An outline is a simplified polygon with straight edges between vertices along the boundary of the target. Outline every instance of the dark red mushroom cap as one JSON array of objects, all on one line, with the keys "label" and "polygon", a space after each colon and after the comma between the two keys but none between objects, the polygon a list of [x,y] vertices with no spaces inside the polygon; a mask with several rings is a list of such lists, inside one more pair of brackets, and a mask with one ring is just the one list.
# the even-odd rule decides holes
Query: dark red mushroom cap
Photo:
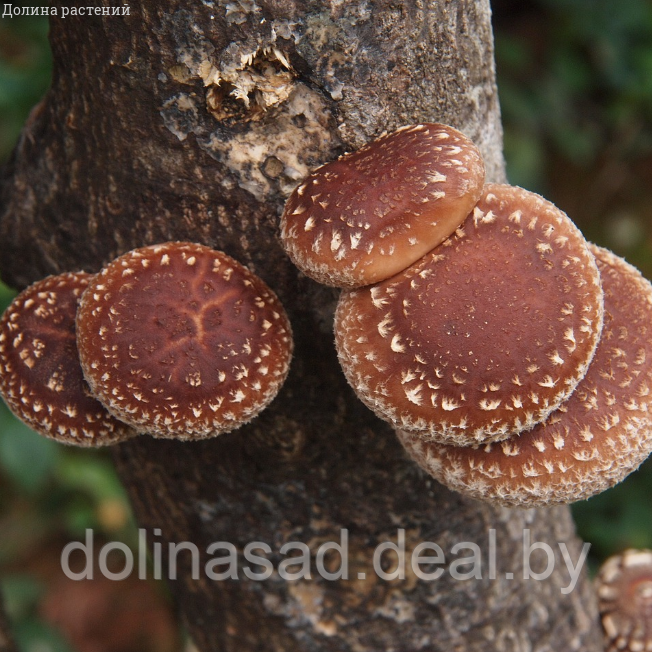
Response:
[{"label": "dark red mushroom cap", "polygon": [[281,220],[281,239],[290,258],[307,275],[324,284],[350,288],[371,284],[385,279],[406,268],[453,233],[480,197],[485,177],[484,163],[477,147],[459,131],[442,124],[422,124],[402,128],[317,169],[294,191],[288,200]]},{"label": "dark red mushroom cap", "polygon": [[603,302],[598,269],[582,235],[564,213],[537,195],[505,185],[489,185],[472,213],[452,237],[404,271],[377,285],[341,293],[335,320],[335,335],[340,361],[351,386],[371,409],[398,428],[419,433],[424,439],[459,445],[505,439],[542,421],[569,396],[585,373],[596,348],[602,325]]},{"label": "dark red mushroom cap", "polygon": [[103,269],[84,293],[77,318],[77,338],[84,375],[93,391],[111,412],[140,431],[157,436],[184,439],[208,437],[234,429],[253,418],[273,399],[287,375],[292,349],[291,329],[286,315],[277,297],[264,282],[226,254],[198,244],[172,242],[134,250],[118,258]]},{"label": "dark red mushroom cap", "polygon": [[5,312],[0,323],[0,393],[13,413],[30,427],[41,434],[63,443],[81,446],[99,446],[113,444],[135,435],[134,431],[110,415],[106,410],[90,393],[82,373],[75,340],[75,316],[79,299],[93,276],[81,272],[49,277],[33,284],[16,297]]},{"label": "dark red mushroom cap", "polygon": [[605,306],[604,326],[601,340],[588,372],[570,398],[543,423],[528,431],[502,442],[464,448],[427,442],[416,434],[398,431],[399,438],[410,454],[423,468],[446,486],[477,498],[512,506],[540,506],[573,502],[586,499],[616,484],[637,468],[652,451],[652,285],[632,266],[605,249],[591,246],[601,273]]},{"label": "dark red mushroom cap", "polygon": [[606,640],[605,652],[649,652],[652,648],[652,551],[630,549],[621,554],[611,557],[603,564],[596,579],[596,583],[601,619]]}]

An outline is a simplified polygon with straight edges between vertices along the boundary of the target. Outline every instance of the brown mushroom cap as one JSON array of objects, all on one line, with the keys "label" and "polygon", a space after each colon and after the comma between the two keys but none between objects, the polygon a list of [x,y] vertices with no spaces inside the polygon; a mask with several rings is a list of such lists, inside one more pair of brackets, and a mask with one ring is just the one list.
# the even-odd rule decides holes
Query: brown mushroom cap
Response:
[{"label": "brown mushroom cap", "polygon": [[15,298],[0,320],[0,393],[12,412],[31,428],[45,436],[66,444],[89,447],[114,444],[135,435],[134,431],[110,415],[106,410],[90,393],[82,373],[75,340],[75,315],[80,297],[93,276],[80,272],[48,277],[30,286]]},{"label": "brown mushroom cap", "polygon": [[602,624],[606,639],[606,652],[643,652],[652,650],[652,550],[630,550],[607,560],[601,568],[596,580],[596,585]]},{"label": "brown mushroom cap", "polygon": [[466,217],[482,193],[485,174],[483,161],[477,147],[459,131],[442,124],[421,124],[402,128],[317,169],[294,191],[288,200],[281,220],[281,239],[290,258],[305,274],[322,283],[342,287],[359,287],[383,280],[406,268],[449,236]]},{"label": "brown mushroom cap", "polygon": [[605,299],[605,314],[602,338],[588,372],[572,396],[544,423],[527,432],[503,442],[466,448],[447,446],[425,441],[417,435],[398,431],[399,438],[415,461],[446,486],[477,498],[514,506],[552,505],[586,499],[616,484],[639,466],[652,450],[652,285],[632,266],[606,250],[592,246],[601,273]]},{"label": "brown mushroom cap", "polygon": [[276,296],[264,282],[226,254],[198,244],[172,242],[134,250],[116,259],[99,273],[83,295],[77,318],[77,335],[82,367],[89,385],[108,410],[137,430],[157,436],[184,439],[208,437],[232,430],[253,418],[273,399],[287,375],[292,349],[291,328],[284,310]]},{"label": "brown mushroom cap", "polygon": [[602,321],[603,302],[597,267],[582,235],[564,213],[537,195],[505,185],[489,185],[471,215],[453,236],[408,269],[375,286],[342,293],[335,317],[335,334],[340,361],[349,382],[370,408],[397,428],[422,433],[423,438],[461,446],[507,438],[542,421],[569,396],[586,372],[598,342]]}]

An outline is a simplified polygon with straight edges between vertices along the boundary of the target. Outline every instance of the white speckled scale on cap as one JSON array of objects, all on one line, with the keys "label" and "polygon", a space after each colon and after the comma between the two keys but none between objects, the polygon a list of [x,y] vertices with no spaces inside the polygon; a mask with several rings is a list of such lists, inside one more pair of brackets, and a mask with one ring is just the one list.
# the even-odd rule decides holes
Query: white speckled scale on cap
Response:
[{"label": "white speckled scale on cap", "polygon": [[372,410],[398,428],[419,433],[422,438],[461,446],[504,439],[540,423],[570,395],[586,372],[597,345],[602,326],[603,302],[598,269],[582,235],[564,213],[538,195],[506,185],[489,185],[471,214],[455,234],[408,269],[379,284],[342,293],[336,313],[335,330],[339,358],[349,383]]},{"label": "white speckled scale on cap", "polygon": [[48,277],[32,285],[17,296],[5,312],[0,323],[0,393],[13,413],[30,427],[41,434],[65,444],[87,447],[110,445],[135,436],[136,432],[110,415],[100,402],[91,396],[82,373],[75,340],[75,316],[80,296],[93,277],[89,274],[80,272]]},{"label": "white speckled scale on cap", "polygon": [[93,391],[111,412],[140,431],[161,437],[187,439],[208,437],[232,430],[253,418],[275,397],[288,372],[292,349],[291,326],[278,299],[265,283],[226,254],[198,244],[173,242],[136,249],[118,258],[102,270],[83,295],[77,319],[78,344],[84,373]]},{"label": "white speckled scale on cap", "polygon": [[429,473],[448,487],[475,497],[511,506],[532,506],[568,503],[586,499],[616,484],[637,468],[652,451],[652,286],[637,270],[620,258],[601,248],[591,246],[600,270],[605,298],[605,313],[603,334],[594,358],[586,375],[570,398],[543,423],[531,430],[502,442],[463,448],[428,442],[414,433],[397,430],[399,438],[413,459]]},{"label": "white speckled scale on cap", "polygon": [[281,221],[281,240],[290,258],[305,274],[322,283],[342,287],[357,287],[381,281],[406,268],[453,233],[481,195],[485,174],[482,158],[476,146],[459,131],[442,124],[421,124],[402,128],[317,169],[296,188],[288,200]]},{"label": "white speckled scale on cap", "polygon": [[618,555],[611,557],[603,564],[595,581],[599,604],[599,609],[606,641],[605,652],[650,652],[652,648],[652,551],[629,549]]}]

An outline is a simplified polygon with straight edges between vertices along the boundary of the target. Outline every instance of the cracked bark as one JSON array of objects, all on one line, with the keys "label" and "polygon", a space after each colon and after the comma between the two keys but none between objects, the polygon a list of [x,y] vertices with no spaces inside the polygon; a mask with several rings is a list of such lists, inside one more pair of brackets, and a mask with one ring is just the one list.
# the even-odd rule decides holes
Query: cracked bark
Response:
[{"label": "cracked bark", "polygon": [[[465,499],[428,480],[404,455],[391,431],[357,401],[342,377],[333,348],[331,325],[336,293],[300,276],[282,253],[275,233],[286,194],[309,169],[402,124],[439,120],[461,129],[479,145],[486,159],[489,180],[504,181],[500,120],[494,77],[490,13],[487,1],[381,0],[329,2],[318,0],[203,1],[143,0],[131,3],[129,16],[54,17],[50,34],[55,63],[52,89],[31,115],[0,185],[0,270],[5,281],[19,288],[48,274],[75,269],[97,271],[102,263],[133,247],[173,239],[198,241],[226,251],[264,278],[283,300],[295,329],[296,351],[290,378],[274,404],[248,427],[210,441],[186,444],[141,437],[116,448],[115,459],[141,525],[157,543],[192,541],[203,551],[213,541],[229,541],[241,551],[249,541],[265,541],[272,549],[270,559],[277,567],[283,542],[302,541],[314,551],[325,541],[340,541],[340,528],[348,528],[349,580],[329,581],[319,578],[313,563],[313,580],[287,582],[276,574],[264,582],[226,580],[191,579],[189,555],[179,554],[179,579],[170,583],[193,639],[201,651],[529,650],[601,650],[594,595],[584,574],[568,596],[559,590],[570,582],[558,543],[566,543],[575,562],[581,549],[567,508],[527,511],[498,509]],[[407,554],[421,541],[434,541],[446,552],[445,570],[454,558],[472,556],[469,547],[450,554],[455,543],[474,542],[482,549],[482,579],[454,580],[448,572],[432,583],[418,580],[408,565],[405,580],[382,581],[372,572],[372,553],[379,541],[396,541],[398,528],[405,528]],[[556,552],[555,570],[546,581],[523,580],[522,540],[526,528],[534,541],[548,543]],[[488,536],[495,530],[497,578],[490,577]],[[545,560],[533,553],[534,571],[542,571]]]}]

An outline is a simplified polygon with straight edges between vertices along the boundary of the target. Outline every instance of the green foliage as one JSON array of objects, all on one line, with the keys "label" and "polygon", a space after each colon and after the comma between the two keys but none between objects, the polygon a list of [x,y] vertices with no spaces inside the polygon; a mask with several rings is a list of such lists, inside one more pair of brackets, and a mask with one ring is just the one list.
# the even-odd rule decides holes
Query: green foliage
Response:
[{"label": "green foliage", "polygon": [[[42,97],[49,84],[51,75],[51,58],[47,41],[48,23],[46,17],[16,17],[11,19],[5,18],[0,20],[0,162],[6,159],[19,134],[28,112]],[[39,6],[43,3],[23,2],[20,6]]]},{"label": "green foliage", "polygon": [[63,514],[68,531],[73,537],[81,539],[86,529],[91,528],[98,532],[110,533],[112,537],[124,540],[128,543],[136,543],[135,527],[131,521],[127,521],[116,531],[108,532],[107,524],[102,522],[101,513],[102,505],[120,505],[127,516],[128,509],[126,494],[109,459],[101,452],[68,449],[56,468],[53,479],[57,486],[66,492],[70,499],[63,505]]},{"label": "green foliage", "polygon": [[533,7],[511,30],[502,31],[498,22],[496,33],[496,55],[501,104],[505,124],[506,140],[505,145],[509,177],[512,182],[527,187],[545,190],[547,185],[545,176],[551,152],[581,166],[591,166],[611,147],[610,155],[640,156],[652,153],[652,4],[639,0],[625,0],[615,3],[610,0],[540,0],[527,6]]},{"label": "green foliage", "polygon": [[14,635],[16,642],[21,652],[74,652],[59,633],[52,628],[43,623],[40,619],[33,617],[19,620],[17,627],[15,628]]},{"label": "green foliage", "polygon": [[0,404],[0,465],[2,470],[16,487],[27,494],[34,495],[43,490],[47,482],[51,478],[60,454],[60,447],[54,442],[40,436],[13,417],[4,404]]},{"label": "green foliage", "polygon": [[649,498],[652,485],[652,459],[643,465],[639,471],[631,475],[622,483],[610,490],[574,506],[573,511],[578,528],[584,538],[592,543],[592,559],[598,562],[628,548],[652,548],[652,505]]},{"label": "green foliage", "polygon": [[5,606],[8,615],[16,625],[13,629],[12,633],[21,652],[73,652],[59,634],[45,624],[35,615],[38,603],[43,594],[43,586],[31,576],[22,574],[5,576],[0,583],[0,589],[5,597]]}]

